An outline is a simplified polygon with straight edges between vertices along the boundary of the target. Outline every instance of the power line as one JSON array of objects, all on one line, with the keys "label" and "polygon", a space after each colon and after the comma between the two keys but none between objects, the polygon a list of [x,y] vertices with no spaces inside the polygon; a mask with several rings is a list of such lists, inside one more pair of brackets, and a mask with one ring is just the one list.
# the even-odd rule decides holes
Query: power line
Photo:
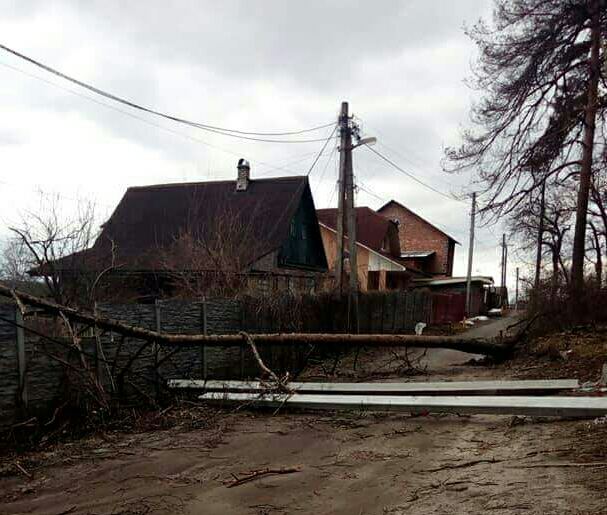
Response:
[{"label": "power line", "polygon": [[[376,193],[370,189],[367,185],[363,184],[359,178],[357,183],[357,187],[361,190],[365,192],[373,197],[378,200],[385,203],[390,200],[388,197],[384,197]],[[430,222],[444,232],[453,234],[462,235],[466,235],[465,230],[461,229],[458,229],[433,222]],[[493,244],[484,239],[475,238],[476,242],[486,244],[488,244],[482,248],[494,247],[498,244]],[[360,165],[358,168],[360,169]]]},{"label": "power line", "polygon": [[106,98],[120,103],[135,109],[179,123],[222,135],[248,140],[272,143],[307,143],[323,141],[325,139],[295,140],[280,140],[259,138],[250,136],[279,136],[300,134],[317,130],[331,126],[333,123],[326,124],[307,129],[283,132],[248,132],[195,122],[175,116],[164,113],[141,105],[118,96],[100,89],[92,85],[72,77],[4,45],[0,44],[1,49],[46,71]]},{"label": "power line", "polygon": [[307,173],[307,176],[309,176],[313,170],[315,166],[325,150],[329,142],[330,142],[334,135],[337,129],[337,125],[336,123],[330,134],[323,145],[320,151],[313,162]]},{"label": "power line", "polygon": [[329,165],[332,159],[336,152],[337,148],[338,147],[333,147],[332,151],[331,151],[323,169],[323,170],[319,179],[318,186],[322,185],[322,182],[324,178]]},{"label": "power line", "polygon": [[[236,153],[196,137],[190,135],[153,122],[147,119],[124,110],[105,102],[96,99],[78,92],[46,79],[13,66],[6,63],[0,62],[0,65],[27,76],[40,81],[91,102],[129,117],[156,128],[198,143],[236,157],[242,157],[241,154]],[[254,159],[250,159],[251,162],[276,170],[290,172],[292,171],[282,166],[278,166]],[[303,155],[307,156],[314,155],[316,152],[310,152]],[[302,160],[296,162],[304,161]]]},{"label": "power line", "polygon": [[443,192],[426,183],[401,167],[375,149],[367,145],[365,145],[367,149],[374,153],[398,171],[405,175],[409,177],[421,185],[450,200],[463,203],[463,201],[455,198],[454,197]]}]

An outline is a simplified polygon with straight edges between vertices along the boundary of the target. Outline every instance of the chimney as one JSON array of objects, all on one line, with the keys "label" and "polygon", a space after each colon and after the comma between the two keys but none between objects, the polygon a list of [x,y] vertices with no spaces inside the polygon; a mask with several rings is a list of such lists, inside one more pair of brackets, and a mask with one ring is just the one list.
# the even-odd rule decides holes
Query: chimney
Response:
[{"label": "chimney", "polygon": [[236,191],[246,191],[248,187],[250,179],[250,164],[246,159],[242,158],[238,162],[237,169],[238,171],[236,185]]}]

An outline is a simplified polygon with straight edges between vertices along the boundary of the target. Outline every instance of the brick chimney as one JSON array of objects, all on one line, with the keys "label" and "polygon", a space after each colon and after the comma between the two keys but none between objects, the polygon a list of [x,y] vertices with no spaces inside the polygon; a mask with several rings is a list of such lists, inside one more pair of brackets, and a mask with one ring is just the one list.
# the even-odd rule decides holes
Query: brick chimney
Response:
[{"label": "brick chimney", "polygon": [[237,169],[238,171],[236,185],[236,191],[246,191],[248,187],[250,179],[250,164],[246,159],[242,158],[238,162]]}]

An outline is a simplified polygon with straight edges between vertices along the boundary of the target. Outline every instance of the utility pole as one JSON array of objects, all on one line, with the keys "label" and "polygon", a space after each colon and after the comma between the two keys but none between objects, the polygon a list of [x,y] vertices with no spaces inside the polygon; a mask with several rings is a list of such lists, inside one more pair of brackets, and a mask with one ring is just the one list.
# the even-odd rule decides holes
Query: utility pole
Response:
[{"label": "utility pole", "polygon": [[348,245],[350,269],[350,276],[349,285],[351,294],[356,296],[357,300],[358,288],[357,248],[356,245],[357,240],[356,221],[356,215],[354,201],[354,184],[352,154],[352,140],[350,132],[347,139],[348,149],[346,159],[346,175],[345,196],[346,194],[345,204],[346,210],[345,215],[347,222]]},{"label": "utility pole", "polygon": [[344,219],[346,174],[347,164],[349,126],[348,106],[348,102],[342,102],[340,115],[338,120],[340,139],[340,156],[339,167],[338,190],[338,210],[336,227],[337,249],[336,256],[335,271],[339,292],[342,293],[343,289],[344,240]]},{"label": "utility pole", "polygon": [[340,135],[339,195],[338,202],[337,235],[337,252],[336,275],[340,292],[343,292],[343,283],[345,252],[344,238],[347,231],[348,241],[348,250],[350,269],[349,290],[353,293],[358,292],[357,257],[356,243],[357,239],[356,230],[356,214],[354,208],[354,186],[352,156],[352,129],[350,125],[347,102],[342,102],[341,111],[339,119]]},{"label": "utility pole", "polygon": [[519,267],[516,267],[516,278],[515,297],[515,303],[514,307],[515,311],[518,310],[518,305],[519,285]]},{"label": "utility pole", "polygon": [[[349,313],[353,314],[349,319],[350,328],[354,328],[358,333],[358,295],[359,291],[357,257],[357,238],[356,215],[354,203],[354,197],[355,189],[353,171],[352,150],[363,145],[368,146],[376,143],[376,137],[369,137],[361,138],[359,126],[350,119],[348,111],[349,107],[347,102],[342,102],[338,123],[340,132],[340,155],[338,188],[339,192],[338,201],[338,211],[336,227],[337,245],[337,253],[335,267],[335,273],[340,294],[343,294],[344,284],[343,278],[345,257],[344,238],[347,231],[348,241],[348,252],[350,268],[349,285],[348,291],[349,295]],[[352,144],[353,136],[356,140],[356,144]]]},{"label": "utility pole", "polygon": [[475,228],[476,197],[476,192],[472,192],[472,199],[471,213],[470,226],[469,249],[467,274],[466,295],[466,304],[465,313],[466,317],[469,317],[471,313],[471,281],[473,261],[474,238]]},{"label": "utility pole", "polygon": [[540,209],[538,229],[537,247],[536,264],[535,273],[534,288],[536,295],[539,290],[542,258],[543,236],[544,230],[545,206],[545,179],[542,183],[540,197]]},{"label": "utility pole", "polygon": [[506,290],[506,264],[508,260],[508,248],[506,245],[506,234],[503,234],[502,237],[502,307],[509,305],[508,304],[508,294]]}]

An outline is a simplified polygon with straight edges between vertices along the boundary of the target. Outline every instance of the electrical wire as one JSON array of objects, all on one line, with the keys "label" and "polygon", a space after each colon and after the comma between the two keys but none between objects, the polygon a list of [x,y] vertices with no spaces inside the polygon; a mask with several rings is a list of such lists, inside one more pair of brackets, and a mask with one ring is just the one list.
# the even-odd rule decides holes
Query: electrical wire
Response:
[{"label": "electrical wire", "polygon": [[331,151],[323,169],[323,170],[319,179],[318,185],[320,186],[326,174],[326,172],[331,161],[336,152],[337,148],[338,147],[333,147],[332,151]]},{"label": "electrical wire", "polygon": [[319,130],[331,126],[334,122],[302,130],[279,132],[248,132],[195,122],[182,118],[164,113],[141,105],[100,89],[92,85],[72,77],[4,45],[0,44],[1,49],[33,65],[96,94],[138,110],[176,122],[211,132],[227,136],[248,140],[270,143],[309,143],[323,141],[325,139],[295,140],[282,140],[258,138],[248,136],[280,136],[300,134]]},{"label": "electrical wire", "polygon": [[330,134],[323,145],[320,151],[313,162],[308,171],[306,175],[309,177],[315,166],[325,150],[328,144],[333,138],[334,135],[337,129],[337,124],[335,124]]},{"label": "electrical wire", "polygon": [[[184,138],[194,142],[202,144],[208,147],[236,157],[242,157],[242,155],[223,148],[217,145],[208,142],[204,140],[153,122],[147,119],[107,103],[83,94],[34,74],[25,71],[21,69],[0,61],[0,65],[29,77],[35,79],[101,106],[119,113],[156,128]],[[291,173],[293,172],[283,166],[274,165],[255,159],[249,159],[252,163],[266,167],[272,170],[285,171]],[[309,152],[305,156],[315,155],[315,152]]]},{"label": "electrical wire", "polygon": [[[373,191],[366,185],[359,178],[357,182],[357,187],[361,190],[365,192],[373,197],[378,200],[385,203],[391,200],[378,194]],[[467,237],[467,231],[463,229],[457,229],[432,222],[432,224],[447,234],[455,234],[466,239]],[[475,244],[478,243],[485,244],[485,248],[494,248],[498,243],[492,243],[484,239],[480,239],[477,237],[475,237]]]},{"label": "electrical wire", "polygon": [[457,199],[452,196],[441,191],[426,183],[414,175],[404,169],[372,147],[365,145],[367,149],[374,153],[383,160],[389,164],[395,169],[401,173],[409,177],[421,185],[434,192],[450,200],[457,202],[464,203],[462,200]]}]

